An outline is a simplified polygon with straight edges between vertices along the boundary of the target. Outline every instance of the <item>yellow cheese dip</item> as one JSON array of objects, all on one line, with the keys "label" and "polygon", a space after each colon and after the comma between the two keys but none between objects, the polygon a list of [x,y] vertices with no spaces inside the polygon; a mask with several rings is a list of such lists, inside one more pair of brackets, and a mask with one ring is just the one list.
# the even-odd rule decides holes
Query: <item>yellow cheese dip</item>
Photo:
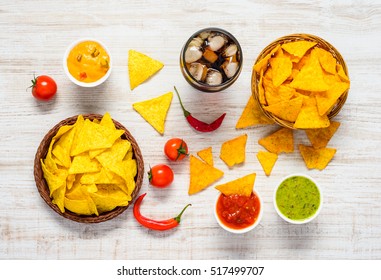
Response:
[{"label": "yellow cheese dip", "polygon": [[108,54],[104,48],[98,43],[93,41],[85,41],[77,44],[70,52],[67,58],[67,66],[70,73],[74,78],[81,82],[89,83],[94,82],[102,78],[106,74],[109,69],[110,58]]}]

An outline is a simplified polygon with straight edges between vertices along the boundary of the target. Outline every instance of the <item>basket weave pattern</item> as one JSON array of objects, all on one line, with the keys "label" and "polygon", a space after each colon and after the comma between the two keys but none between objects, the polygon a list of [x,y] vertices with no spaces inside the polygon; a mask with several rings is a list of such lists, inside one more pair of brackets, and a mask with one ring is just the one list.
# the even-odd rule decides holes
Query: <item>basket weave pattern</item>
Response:
[{"label": "basket weave pattern", "polygon": [[[66,119],[60,122],[51,129],[45,136],[41,142],[36,153],[34,163],[34,175],[37,188],[44,201],[58,214],[66,218],[77,222],[86,223],[97,223],[109,220],[119,215],[126,210],[129,206],[118,207],[111,211],[99,214],[99,216],[94,215],[90,216],[79,215],[65,209],[63,214],[57,206],[58,205],[53,204],[49,194],[49,188],[43,174],[40,160],[46,157],[51,140],[56,134],[61,126],[68,125],[72,125],[76,122],[78,115]],[[135,188],[131,195],[132,199],[129,204],[133,202],[140,190],[142,184],[144,172],[144,164],[142,155],[139,146],[134,138],[126,128],[117,121],[113,120],[116,128],[119,129],[124,130],[124,134],[121,137],[130,141],[133,149],[133,158],[135,158],[137,163],[137,174],[135,177]],[[98,114],[86,114],[82,116],[86,119],[94,120],[95,119],[101,120],[103,116]]]},{"label": "basket weave pattern", "polygon": [[[348,72],[346,64],[343,58],[337,49],[323,39],[317,36],[308,34],[294,34],[282,37],[276,40],[267,46],[259,55],[255,63],[256,64],[273,50],[278,44],[282,44],[296,41],[303,40],[317,42],[316,46],[330,52],[337,61],[342,66],[345,73],[348,77]],[[281,119],[270,112],[264,109],[262,105],[259,100],[259,93],[258,88],[260,76],[253,69],[252,73],[251,84],[251,88],[254,99],[258,102],[263,113],[263,114],[276,123],[284,127],[296,129],[293,127],[294,123]],[[341,96],[328,114],[328,118],[330,119],[337,115],[340,111],[344,104],[347,98],[349,89],[348,88]]]}]

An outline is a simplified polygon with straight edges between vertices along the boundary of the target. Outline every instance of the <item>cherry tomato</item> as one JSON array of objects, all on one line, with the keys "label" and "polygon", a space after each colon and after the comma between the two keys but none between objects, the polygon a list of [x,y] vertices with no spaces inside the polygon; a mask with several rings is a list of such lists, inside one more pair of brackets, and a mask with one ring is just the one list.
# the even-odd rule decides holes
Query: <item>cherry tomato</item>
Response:
[{"label": "cherry tomato", "polygon": [[57,85],[55,81],[50,77],[45,75],[41,75],[31,80],[32,84],[32,95],[37,99],[46,101],[50,99],[56,94],[57,90]]},{"label": "cherry tomato", "polygon": [[149,180],[150,184],[156,187],[160,188],[164,188],[168,186],[172,183],[174,178],[174,174],[171,168],[168,166],[164,164],[158,164],[158,165],[151,167],[150,166],[150,171],[148,172]]},{"label": "cherry tomato", "polygon": [[164,152],[168,159],[172,161],[177,161],[181,160],[186,156],[188,155],[188,147],[186,143],[183,139],[177,138],[172,138],[167,141],[164,147]]}]

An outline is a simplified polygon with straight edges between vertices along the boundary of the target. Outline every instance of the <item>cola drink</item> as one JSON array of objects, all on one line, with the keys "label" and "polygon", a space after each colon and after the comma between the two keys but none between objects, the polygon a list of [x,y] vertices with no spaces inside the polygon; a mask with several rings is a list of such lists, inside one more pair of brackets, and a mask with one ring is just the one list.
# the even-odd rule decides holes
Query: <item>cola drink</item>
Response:
[{"label": "cola drink", "polygon": [[218,28],[206,28],[194,33],[185,44],[180,55],[180,62],[181,70],[185,78],[191,85],[200,90],[210,92],[220,91],[232,85],[239,75],[242,68],[242,50],[238,42],[234,36],[225,30]]}]

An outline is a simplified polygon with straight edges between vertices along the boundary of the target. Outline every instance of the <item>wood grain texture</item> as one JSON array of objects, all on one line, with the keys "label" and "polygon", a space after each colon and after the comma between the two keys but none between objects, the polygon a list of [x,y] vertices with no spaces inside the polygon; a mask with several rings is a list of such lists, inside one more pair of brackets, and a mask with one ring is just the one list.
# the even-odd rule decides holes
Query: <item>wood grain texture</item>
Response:
[{"label": "wood grain texture", "polygon": [[[0,112],[0,191],[0,259],[381,259],[381,52],[381,5],[379,1],[331,1],[327,0],[309,1],[164,1],[72,1],[5,1],[0,3],[0,93],[2,101]],[[33,161],[38,145],[47,131],[61,120],[77,114],[96,113],[102,114],[107,112],[130,130],[140,145],[146,165],[167,162],[162,151],[165,141],[172,136],[181,136],[188,142],[192,154],[208,146],[213,146],[216,166],[226,172],[220,182],[226,182],[252,172],[257,172],[256,187],[264,199],[264,215],[260,226],[248,234],[233,236],[219,228],[214,219],[212,207],[217,194],[213,187],[191,197],[187,195],[189,176],[189,162],[172,164],[176,176],[173,185],[165,190],[151,189],[145,177],[141,192],[149,192],[141,209],[145,214],[159,218],[171,217],[190,201],[193,205],[186,213],[179,228],[169,232],[153,232],[141,227],[134,219],[130,208],[121,215],[110,221],[93,225],[80,224],[64,219],[52,211],[39,196],[33,177]],[[348,99],[343,109],[335,119],[343,123],[328,146],[338,148],[334,158],[325,171],[307,170],[298,152],[280,156],[270,177],[265,176],[255,155],[261,148],[256,141],[274,130],[277,126],[264,126],[243,130],[234,128],[250,94],[251,68],[257,56],[264,47],[276,38],[293,33],[310,33],[324,38],[340,51],[347,63],[351,84]],[[201,93],[190,87],[182,76],[179,67],[179,54],[183,44],[194,31],[211,26],[217,26],[233,33],[243,48],[244,63],[241,75],[233,86],[221,93]],[[307,225],[298,226],[286,224],[277,216],[272,203],[273,189],[282,177],[294,172],[305,172],[320,182],[324,192],[324,207],[318,219]],[[71,83],[63,72],[62,57],[68,44],[81,37],[94,37],[107,44],[113,56],[114,68],[109,80],[95,89],[81,89]],[[131,104],[172,90],[175,84],[181,93],[188,110],[208,122],[224,111],[228,114],[220,129],[210,134],[197,133],[190,128],[183,117],[177,99],[173,100],[167,119],[165,135],[160,137],[132,108]],[[135,49],[163,61],[165,66],[159,73],[133,91],[129,87],[127,64],[128,49]],[[229,170],[218,157],[221,143],[243,133],[248,133],[247,156],[245,164]],[[45,103],[37,102],[26,89],[33,74],[49,74],[57,80],[59,90],[55,100]],[[296,132],[295,143],[308,143],[304,132]]]}]

